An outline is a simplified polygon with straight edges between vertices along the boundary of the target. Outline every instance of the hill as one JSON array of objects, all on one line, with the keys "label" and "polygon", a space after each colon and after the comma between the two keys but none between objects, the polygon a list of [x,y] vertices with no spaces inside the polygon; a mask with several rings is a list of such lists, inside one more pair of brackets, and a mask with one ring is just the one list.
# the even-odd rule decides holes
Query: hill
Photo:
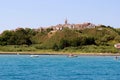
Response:
[{"label": "hill", "polygon": [[[105,52],[114,53],[119,52],[115,47],[114,49],[114,44],[119,43],[120,41],[120,29],[116,29],[109,26],[99,25],[101,26],[87,27],[90,25],[87,25],[86,29],[85,27],[81,29],[82,28],[74,28],[64,27],[61,29],[56,30],[52,29],[55,27],[50,27],[46,29],[40,28],[41,29],[19,28],[18,29],[9,31],[9,30],[4,31],[0,36],[0,43],[1,51],[7,51],[8,49],[8,48],[4,46],[10,46],[8,45],[15,46],[9,51],[33,51],[46,50],[50,49],[55,51],[59,51],[66,52],[66,51],[71,52],[91,52]],[[23,49],[23,47],[24,47],[26,48]],[[21,47],[19,46],[22,46],[22,49]]]},{"label": "hill", "polygon": [[43,47],[47,49],[56,49],[57,47],[57,50],[62,49],[69,48],[73,47],[71,48],[76,48],[78,49],[84,46],[88,46],[92,45],[93,47],[93,45],[97,48],[101,46],[106,47],[110,48],[108,50],[111,48],[108,47],[112,47],[114,50],[114,45],[115,43],[119,43],[120,42],[119,38],[120,39],[119,31],[118,33],[117,30],[111,27],[102,26],[98,26],[95,28],[87,28],[83,30],[71,30],[73,29],[65,28],[65,29],[54,32],[54,33],[49,32],[49,34],[51,33],[51,37],[48,37],[48,35],[44,36],[47,37],[45,41],[44,41],[40,44],[39,49],[42,49]]}]

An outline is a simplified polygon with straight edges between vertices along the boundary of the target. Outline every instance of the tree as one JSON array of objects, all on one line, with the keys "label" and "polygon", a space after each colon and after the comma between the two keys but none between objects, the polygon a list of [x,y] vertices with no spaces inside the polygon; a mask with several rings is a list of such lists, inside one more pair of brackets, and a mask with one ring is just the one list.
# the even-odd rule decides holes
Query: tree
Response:
[{"label": "tree", "polygon": [[22,44],[31,45],[32,43],[31,38],[34,34],[34,31],[28,28],[24,29],[23,28],[19,28],[17,29],[16,29],[15,33],[15,37],[14,38],[16,39],[16,43],[14,44],[19,45],[24,45]]},{"label": "tree", "polygon": [[11,39],[14,35],[14,31],[11,31],[8,30],[4,31],[1,35],[1,43],[4,43],[4,45],[11,45],[13,40]]},{"label": "tree", "polygon": [[62,49],[66,48],[64,47],[69,47],[70,45],[68,41],[64,39],[61,39],[59,44],[59,48]]},{"label": "tree", "polygon": [[56,43],[55,43],[52,48],[53,50],[58,51],[59,49],[59,48]]},{"label": "tree", "polygon": [[80,37],[76,37],[78,38],[75,38],[70,41],[70,45],[74,47],[76,47],[80,46],[81,42]]}]

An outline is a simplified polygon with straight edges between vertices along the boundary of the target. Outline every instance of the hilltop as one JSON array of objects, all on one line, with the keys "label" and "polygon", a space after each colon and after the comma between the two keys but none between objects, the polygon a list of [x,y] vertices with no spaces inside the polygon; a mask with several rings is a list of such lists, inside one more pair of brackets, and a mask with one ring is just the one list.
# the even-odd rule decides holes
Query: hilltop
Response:
[{"label": "hilltop", "polygon": [[120,41],[120,29],[116,29],[112,27],[103,25],[95,25],[91,23],[73,24],[69,24],[67,20],[66,19],[64,24],[60,24],[46,28],[33,29],[27,28],[20,28],[13,30],[7,30],[3,32],[0,36],[0,51],[32,51],[49,50],[63,52],[78,52],[82,53],[84,52],[91,53],[89,52],[108,53],[115,53],[119,52],[115,47],[114,49],[114,44],[119,43]]}]

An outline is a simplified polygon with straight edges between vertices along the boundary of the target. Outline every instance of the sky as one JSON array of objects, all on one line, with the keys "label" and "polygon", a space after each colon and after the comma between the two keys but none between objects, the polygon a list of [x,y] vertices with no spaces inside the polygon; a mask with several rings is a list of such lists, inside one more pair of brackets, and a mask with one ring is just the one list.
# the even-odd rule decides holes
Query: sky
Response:
[{"label": "sky", "polygon": [[68,23],[79,23],[90,22],[97,25],[100,24],[102,24],[107,26],[111,26],[115,28],[120,28],[120,0],[0,0],[0,32],[2,32],[5,30],[12,30],[20,27],[25,28],[33,28],[46,27],[59,24],[63,24],[65,19],[66,19],[67,17]]}]

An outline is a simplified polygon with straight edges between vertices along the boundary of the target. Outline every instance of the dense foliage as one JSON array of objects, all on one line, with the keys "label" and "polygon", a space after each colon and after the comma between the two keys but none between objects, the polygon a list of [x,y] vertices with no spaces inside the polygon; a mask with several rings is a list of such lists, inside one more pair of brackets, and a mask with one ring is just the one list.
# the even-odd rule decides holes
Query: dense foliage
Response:
[{"label": "dense foliage", "polygon": [[0,36],[0,45],[21,45],[26,44],[27,45],[31,45],[32,43],[31,37],[36,35],[37,32],[34,30],[28,28],[24,29],[23,28],[19,28],[14,31],[11,31],[7,30],[3,32]]},{"label": "dense foliage", "polygon": [[36,49],[52,49],[56,51],[66,49],[78,49],[80,50],[85,46],[93,45],[97,47],[93,47],[95,48],[101,46],[110,46],[114,47],[114,44],[120,42],[120,29],[116,29],[109,26],[106,26],[102,25],[100,26],[96,26],[96,28],[87,28],[83,30],[73,30],[66,28],[65,28],[62,30],[57,31],[53,31],[51,28],[43,29],[37,29],[23,28],[19,28],[15,30],[7,30],[2,33],[1,32],[0,39],[0,44],[1,46],[12,45],[24,45],[28,46],[35,45],[37,45],[33,47]]}]

